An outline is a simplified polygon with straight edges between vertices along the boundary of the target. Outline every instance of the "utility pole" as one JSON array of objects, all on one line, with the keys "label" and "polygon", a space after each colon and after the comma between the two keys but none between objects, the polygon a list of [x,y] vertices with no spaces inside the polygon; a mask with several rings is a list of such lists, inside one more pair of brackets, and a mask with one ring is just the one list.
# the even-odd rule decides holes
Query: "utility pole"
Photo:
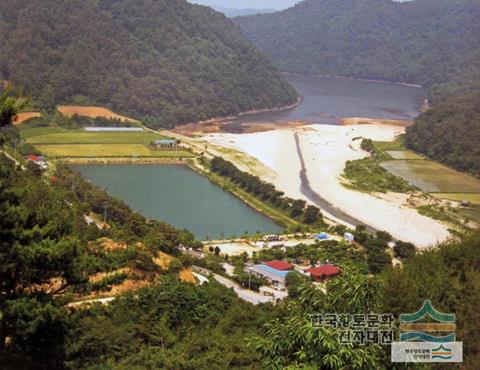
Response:
[{"label": "utility pole", "polygon": [[107,204],[105,201],[104,206],[104,225],[106,224],[107,220]]},{"label": "utility pole", "polygon": [[249,278],[248,285],[248,289],[251,290],[251,270],[252,269],[248,268]]}]

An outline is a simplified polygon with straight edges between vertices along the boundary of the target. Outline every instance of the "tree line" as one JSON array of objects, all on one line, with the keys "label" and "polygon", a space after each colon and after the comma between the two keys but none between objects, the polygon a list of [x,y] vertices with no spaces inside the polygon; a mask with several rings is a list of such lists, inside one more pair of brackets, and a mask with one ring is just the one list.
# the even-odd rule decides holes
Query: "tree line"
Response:
[{"label": "tree line", "polygon": [[272,185],[260,179],[259,177],[240,170],[232,163],[220,157],[214,157],[211,162],[211,170],[216,173],[229,178],[237,185],[241,188],[257,197],[263,201],[289,214],[289,216],[305,224],[310,225],[323,224],[323,217],[319,209],[312,205],[307,205],[304,200],[297,200],[284,196],[283,192],[279,191]]}]

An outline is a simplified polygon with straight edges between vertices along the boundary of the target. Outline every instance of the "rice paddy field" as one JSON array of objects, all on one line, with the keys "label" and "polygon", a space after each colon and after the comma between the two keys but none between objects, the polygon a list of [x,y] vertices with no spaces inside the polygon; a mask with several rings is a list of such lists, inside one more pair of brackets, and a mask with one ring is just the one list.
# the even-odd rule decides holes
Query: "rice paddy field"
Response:
[{"label": "rice paddy field", "polygon": [[39,136],[54,134],[59,133],[66,132],[68,131],[64,129],[59,127],[54,126],[42,127],[35,127],[31,128],[29,127],[24,127],[24,125],[22,125],[18,127],[20,135],[22,139],[27,141],[32,138]]},{"label": "rice paddy field", "polygon": [[480,210],[477,206],[477,208],[467,208],[459,210],[460,215],[467,218],[472,221],[480,225]]},{"label": "rice paddy field", "polygon": [[176,150],[168,151],[152,149],[149,144],[155,140],[161,139],[165,137],[155,133],[145,131],[143,132],[88,132],[80,130],[67,130],[63,128],[55,126],[41,127],[31,127],[27,124],[18,126],[21,138],[28,144],[33,145],[41,154],[54,158],[110,158],[117,157],[130,158],[134,157],[145,158],[186,158],[194,156],[190,152],[183,150]]},{"label": "rice paddy field", "polygon": [[468,175],[459,172],[432,161],[426,160],[394,160],[381,163],[381,166],[387,170],[411,183],[426,192],[437,193],[480,193],[480,180]]},{"label": "rice paddy field", "polygon": [[[393,159],[379,163],[382,167],[397,176],[405,180],[424,191],[440,199],[455,201],[460,202],[466,201],[474,205],[480,205],[480,180],[476,178],[427,159],[405,148],[403,134],[392,142],[374,142],[375,146],[379,149],[385,152]],[[470,209],[469,219],[475,220],[479,218],[479,209]],[[463,209],[464,212],[469,209]]]},{"label": "rice paddy field", "polygon": [[40,152],[47,156],[59,158],[64,157],[76,158],[113,157],[143,157],[166,158],[184,158],[194,156],[190,152],[178,150],[179,151],[168,151],[152,150],[142,144],[49,144],[45,145],[41,144],[35,146]]},{"label": "rice paddy field", "polygon": [[[149,132],[96,132],[74,131],[63,131],[59,132],[54,130],[45,133],[40,130],[37,136],[27,136],[26,141],[32,145],[41,144],[148,144],[155,140],[162,139],[162,136]],[[35,130],[37,129],[30,129],[27,131]]]}]

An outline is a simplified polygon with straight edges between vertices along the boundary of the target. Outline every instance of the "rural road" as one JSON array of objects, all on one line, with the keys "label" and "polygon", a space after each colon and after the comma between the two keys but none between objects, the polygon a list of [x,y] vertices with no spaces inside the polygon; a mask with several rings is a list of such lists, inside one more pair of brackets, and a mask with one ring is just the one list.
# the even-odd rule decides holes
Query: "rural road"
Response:
[{"label": "rural road", "polygon": [[242,288],[240,285],[233,281],[220,275],[216,274],[211,271],[197,266],[192,266],[199,272],[207,273],[213,276],[215,280],[226,287],[234,290],[238,297],[242,299],[255,305],[257,304],[270,302],[273,303],[275,302],[275,298],[271,296],[266,296],[247,289]]},{"label": "rural road", "polygon": [[99,303],[104,305],[109,303],[115,300],[117,298],[115,297],[110,297],[106,298],[102,298],[87,300],[75,302],[70,302],[72,303],[67,304],[67,307],[76,307],[88,305],[92,305],[96,303]]},{"label": "rural road", "polygon": [[261,303],[274,302],[274,297],[268,296],[263,295],[241,287],[241,286],[234,282],[222,276],[217,274],[213,274],[214,278],[221,284],[228,288],[232,288],[238,296],[240,298],[255,305]]}]

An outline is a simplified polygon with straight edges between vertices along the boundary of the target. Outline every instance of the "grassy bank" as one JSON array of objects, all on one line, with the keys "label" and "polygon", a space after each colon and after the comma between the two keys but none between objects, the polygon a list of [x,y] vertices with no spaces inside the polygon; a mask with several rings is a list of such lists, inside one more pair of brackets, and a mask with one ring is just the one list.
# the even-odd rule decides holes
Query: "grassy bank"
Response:
[{"label": "grassy bank", "polygon": [[[381,146],[377,146],[374,142],[368,139],[363,139],[361,146],[362,149],[369,152],[371,157],[353,161],[348,161],[344,170],[343,176],[346,180],[343,186],[356,190],[364,192],[378,192],[385,193],[390,191],[404,193],[417,190],[413,186],[403,179],[389,172],[381,166],[381,162],[392,158]],[[390,148],[397,148],[397,143],[393,142]]]},{"label": "grassy bank", "polygon": [[[144,157],[140,158],[124,157],[101,157],[87,158],[84,157],[80,158],[64,158],[58,159],[59,162],[69,164],[77,164],[81,165],[86,164],[153,164],[180,164],[185,165],[186,158],[174,158]],[[56,161],[52,161],[51,163],[56,163]]]}]

